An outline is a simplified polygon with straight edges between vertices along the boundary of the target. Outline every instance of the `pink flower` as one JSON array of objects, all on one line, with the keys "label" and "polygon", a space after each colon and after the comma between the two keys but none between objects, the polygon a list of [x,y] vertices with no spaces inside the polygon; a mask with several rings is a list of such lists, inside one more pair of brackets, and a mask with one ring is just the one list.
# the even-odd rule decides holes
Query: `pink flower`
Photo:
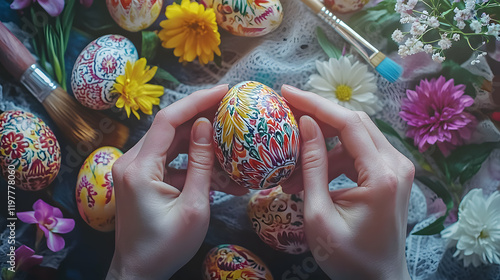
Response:
[{"label": "pink flower", "polygon": [[55,17],[57,16],[63,11],[64,7],[64,0],[14,0],[12,4],[10,5],[11,9],[16,10],[20,10],[26,8],[31,4],[37,1],[40,5],[50,16]]},{"label": "pink flower", "polygon": [[75,227],[75,220],[68,218],[64,218],[60,209],[51,206],[40,199],[33,204],[34,211],[21,212],[17,213],[17,217],[22,221],[29,224],[37,224],[38,227],[43,233],[47,239],[47,245],[49,249],[55,252],[64,248],[65,242],[63,238],[56,233],[64,234],[70,232]]},{"label": "pink flower", "polygon": [[452,149],[464,143],[464,140],[470,139],[475,127],[476,121],[475,117],[469,113],[464,111],[465,108],[471,106],[474,101],[470,96],[464,95],[465,85],[454,85],[454,79],[447,80],[441,75],[438,79],[426,80],[422,80],[415,90],[407,90],[407,98],[402,99],[402,110],[399,115],[406,121],[409,127],[406,135],[413,138],[415,143],[418,147],[420,152],[424,152],[432,145],[436,144],[441,151],[445,156],[449,155]]},{"label": "pink flower", "polygon": [[24,245],[22,245],[17,249],[15,250],[16,262],[16,270],[28,270],[32,267],[41,264],[43,260],[43,256],[37,255],[34,254],[34,250]]}]

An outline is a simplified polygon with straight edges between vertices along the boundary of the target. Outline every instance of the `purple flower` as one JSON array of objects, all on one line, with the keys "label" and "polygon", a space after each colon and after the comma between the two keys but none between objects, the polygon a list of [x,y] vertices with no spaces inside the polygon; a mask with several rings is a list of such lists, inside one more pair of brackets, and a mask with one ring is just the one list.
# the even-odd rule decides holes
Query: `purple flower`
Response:
[{"label": "purple flower", "polygon": [[19,248],[15,250],[16,262],[16,270],[27,270],[34,266],[41,264],[43,259],[43,256],[37,255],[34,254],[34,250],[24,245],[23,245],[19,247]]},{"label": "purple flower", "polygon": [[93,4],[93,0],[80,0],[80,2],[84,7],[88,8]]},{"label": "purple flower", "polygon": [[413,138],[415,143],[418,147],[420,152],[424,152],[432,145],[436,144],[445,157],[456,147],[463,144],[464,140],[470,139],[475,127],[476,121],[475,117],[469,113],[464,111],[465,108],[471,106],[474,101],[470,96],[464,95],[465,85],[454,85],[454,79],[447,80],[441,75],[438,79],[426,80],[422,80],[415,90],[407,90],[407,98],[402,100],[402,110],[399,115],[407,122],[409,127],[406,135]]},{"label": "purple flower", "polygon": [[12,4],[10,5],[11,9],[18,10],[20,10],[26,8],[31,4],[37,1],[40,5],[50,16],[55,17],[59,15],[62,11],[64,8],[64,4],[65,4],[64,0],[14,0]]},{"label": "purple flower", "polygon": [[49,249],[55,252],[64,248],[65,242],[63,238],[56,233],[64,234],[70,232],[75,227],[75,220],[68,218],[64,218],[60,209],[51,206],[40,199],[33,204],[34,211],[21,212],[17,213],[17,217],[22,221],[29,224],[37,224],[38,227],[43,233],[47,239],[47,245]]}]

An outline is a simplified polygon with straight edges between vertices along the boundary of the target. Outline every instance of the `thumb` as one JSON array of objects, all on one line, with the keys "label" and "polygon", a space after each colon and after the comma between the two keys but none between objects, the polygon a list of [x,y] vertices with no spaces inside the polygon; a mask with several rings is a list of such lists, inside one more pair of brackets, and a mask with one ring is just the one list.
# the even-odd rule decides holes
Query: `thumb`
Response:
[{"label": "thumb", "polygon": [[318,125],[315,120],[308,116],[306,114],[300,118],[300,133],[302,141],[301,161],[302,165],[305,206],[306,208],[324,205],[323,203],[318,203],[327,200],[331,201],[328,186],[328,161],[326,147],[322,133]]},{"label": "thumb", "polygon": [[212,126],[209,120],[205,118],[199,118],[193,125],[191,132],[191,138],[189,146],[188,159],[188,164],[185,184],[181,194],[182,199],[187,203],[197,203],[204,202],[209,203],[209,193],[214,157],[212,145]]}]

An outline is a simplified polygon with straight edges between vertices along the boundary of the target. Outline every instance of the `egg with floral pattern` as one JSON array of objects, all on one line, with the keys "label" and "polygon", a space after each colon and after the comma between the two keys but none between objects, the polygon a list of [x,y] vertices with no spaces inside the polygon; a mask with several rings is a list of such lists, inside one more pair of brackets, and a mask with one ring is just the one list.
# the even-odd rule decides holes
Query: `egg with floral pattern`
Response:
[{"label": "egg with floral pattern", "polygon": [[362,9],[370,0],[325,0],[324,2],[326,7],[328,7],[331,11],[335,12],[344,13],[350,13],[358,11]]},{"label": "egg with floral pattern", "polygon": [[112,167],[114,163],[123,153],[118,149],[110,146],[105,146],[97,149],[89,155],[83,164],[78,174],[76,190],[75,192],[77,205],[80,214],[84,221],[93,228],[100,231],[106,232],[114,230],[115,222],[115,199],[112,174]]},{"label": "egg with floral pattern", "polygon": [[227,92],[219,106],[213,124],[215,153],[220,164],[235,182],[247,188],[260,189],[270,188],[279,185],[291,175],[296,165],[299,154],[299,132],[297,123],[293,114],[283,98],[272,89],[262,83],[251,81],[246,81],[236,85]]},{"label": "egg with floral pattern", "polygon": [[202,2],[212,6],[216,14],[216,19],[219,26],[224,29],[235,35],[249,37],[263,36],[277,29],[282,21],[283,17],[283,10],[281,2],[278,0],[210,0]]},{"label": "egg with floral pattern", "polygon": [[106,0],[108,10],[111,16],[118,25],[127,31],[136,32],[147,28],[155,22],[159,15],[163,4],[163,0]]},{"label": "egg with floral pattern", "polygon": [[285,194],[280,186],[271,189],[261,190],[255,193],[251,198],[248,204],[247,213],[252,224],[253,228],[262,241],[274,249],[280,251],[291,254],[300,254],[308,251],[308,247],[304,231],[303,196],[302,192],[298,194]]},{"label": "egg with floral pattern", "polygon": [[73,68],[71,78],[71,85],[75,98],[83,105],[92,109],[98,110],[102,110],[111,108],[119,97],[117,93],[112,92],[115,81],[117,77],[124,74],[127,61],[135,62],[138,58],[138,53],[133,43],[128,39],[120,35],[105,35],[93,41],[84,48],[78,57]]},{"label": "egg with floral pattern", "polygon": [[7,111],[0,114],[0,165],[2,172],[2,176],[7,180],[8,184],[24,190],[35,191],[45,188],[55,179],[60,169],[61,163],[61,153],[59,144],[52,130],[39,118],[30,112],[19,111]]},{"label": "egg with floral pattern", "polygon": [[237,245],[227,244],[222,244],[210,250],[207,254],[202,265],[202,269],[204,280],[237,279],[273,280],[272,275],[267,267],[260,258],[246,248]]}]

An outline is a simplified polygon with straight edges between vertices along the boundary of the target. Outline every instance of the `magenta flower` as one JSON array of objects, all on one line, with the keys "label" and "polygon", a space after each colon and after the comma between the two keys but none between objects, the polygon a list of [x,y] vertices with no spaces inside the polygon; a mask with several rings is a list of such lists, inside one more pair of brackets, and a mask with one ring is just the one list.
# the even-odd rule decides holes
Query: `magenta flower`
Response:
[{"label": "magenta flower", "polygon": [[12,4],[10,5],[11,9],[16,10],[20,10],[26,8],[35,2],[38,2],[40,5],[50,16],[55,17],[57,16],[63,11],[65,2],[63,1],[65,0],[14,0]]},{"label": "magenta flower", "polygon": [[407,98],[402,99],[402,110],[399,115],[407,122],[409,127],[406,135],[414,139],[415,146],[418,146],[420,152],[424,152],[432,145],[436,144],[441,151],[445,156],[449,155],[452,149],[464,143],[464,140],[470,139],[475,127],[476,121],[475,117],[471,114],[464,111],[465,108],[471,106],[474,101],[470,96],[464,95],[465,85],[454,85],[454,79],[447,80],[441,75],[438,79],[426,80],[422,80],[415,90],[407,90]]},{"label": "magenta flower", "polygon": [[41,264],[43,260],[43,256],[37,255],[34,254],[34,250],[24,245],[22,245],[17,249],[15,250],[16,262],[16,270],[28,270],[32,267]]},{"label": "magenta flower", "polygon": [[64,248],[65,242],[63,238],[56,233],[62,234],[70,232],[75,227],[75,220],[68,218],[64,218],[60,209],[51,206],[40,199],[33,204],[34,211],[21,212],[17,213],[17,217],[22,221],[29,224],[37,224],[39,231],[41,230],[47,239],[47,247],[54,252],[58,251]]}]

